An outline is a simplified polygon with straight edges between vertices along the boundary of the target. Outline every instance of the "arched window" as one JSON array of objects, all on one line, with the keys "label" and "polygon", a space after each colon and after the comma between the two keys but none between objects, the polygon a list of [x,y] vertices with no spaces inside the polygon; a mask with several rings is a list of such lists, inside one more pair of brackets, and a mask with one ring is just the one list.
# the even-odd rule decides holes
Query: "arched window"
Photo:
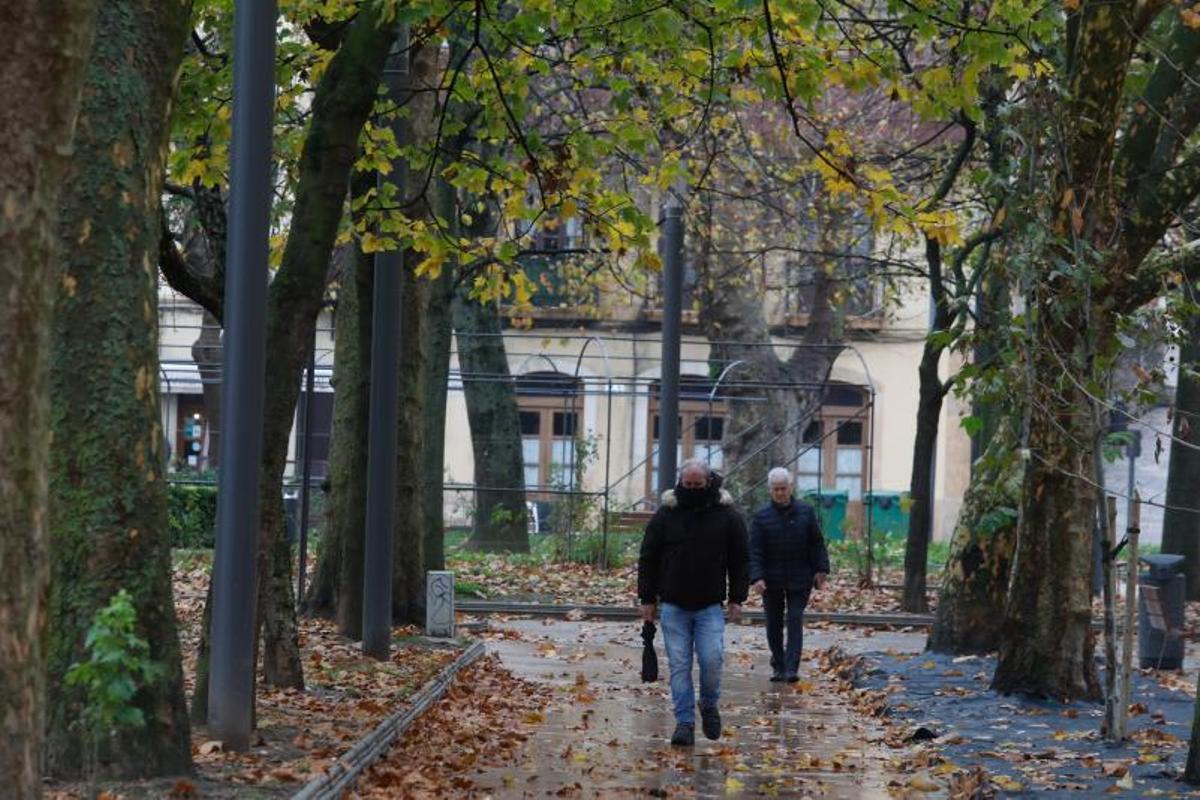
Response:
[{"label": "arched window", "polygon": [[546,371],[519,375],[516,380],[522,442],[525,485],[527,489],[554,488],[573,485],[572,472],[575,466],[575,440],[582,432],[581,422],[582,410],[581,382],[573,376],[562,373]]},{"label": "arched window", "polygon": [[[680,376],[679,433],[676,452],[676,465],[688,458],[696,457],[705,458],[713,469],[720,470],[724,468],[724,455],[721,446],[728,407],[724,400],[716,399],[710,405],[709,398],[714,383],[706,377]],[[658,486],[658,447],[660,431],[659,402],[660,382],[652,384],[649,411],[648,464],[646,489],[648,494],[654,495]]]},{"label": "arched window", "polygon": [[798,460],[796,466],[796,489],[801,492],[820,490],[829,491],[846,491],[850,502],[861,502],[866,472],[867,444],[869,436],[866,392],[859,387],[846,384],[833,384],[826,391],[823,404],[817,416],[807,427],[803,440],[807,447]]}]

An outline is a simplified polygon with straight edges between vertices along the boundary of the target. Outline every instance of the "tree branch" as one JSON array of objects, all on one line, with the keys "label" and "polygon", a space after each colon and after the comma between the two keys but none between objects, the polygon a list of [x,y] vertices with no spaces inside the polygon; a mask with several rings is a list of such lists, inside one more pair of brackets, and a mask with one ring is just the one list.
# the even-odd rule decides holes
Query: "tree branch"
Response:
[{"label": "tree branch", "polygon": [[1177,248],[1169,250],[1161,250],[1145,258],[1132,280],[1128,293],[1132,308],[1136,308],[1174,289],[1173,275],[1182,275],[1186,282],[1194,282],[1200,279],[1200,238]]},{"label": "tree branch", "polygon": [[1140,38],[1158,16],[1169,4],[1170,0],[1138,0],[1134,12],[1134,23],[1132,31],[1135,36]]},{"label": "tree branch", "polygon": [[958,121],[964,130],[965,134],[959,145],[951,162],[947,167],[940,183],[934,193],[926,203],[925,208],[930,210],[949,195],[957,179],[973,148],[976,138],[976,124],[967,118],[963,117]]},{"label": "tree branch", "polygon": [[1148,186],[1144,186],[1137,199],[1136,206],[1130,214],[1127,222],[1126,247],[1126,258],[1129,264],[1138,265],[1155,247],[1178,214],[1200,194],[1200,145],[1195,145],[1187,150],[1177,164],[1165,172],[1161,179],[1150,192]]},{"label": "tree branch", "polygon": [[177,246],[168,224],[165,211],[160,211],[160,223],[159,264],[161,272],[171,287],[203,307],[219,320],[223,320],[223,285],[211,275],[207,275],[194,268]]},{"label": "tree branch", "polygon": [[[1187,27],[1177,18],[1174,23],[1167,43],[1143,92],[1135,104],[1120,152],[1120,160],[1130,189],[1136,193],[1147,179],[1153,183],[1152,175],[1172,163],[1195,125],[1194,114],[1189,114],[1189,107],[1200,103],[1191,74],[1200,54],[1200,32]],[[1194,118],[1189,127],[1188,117]]]}]

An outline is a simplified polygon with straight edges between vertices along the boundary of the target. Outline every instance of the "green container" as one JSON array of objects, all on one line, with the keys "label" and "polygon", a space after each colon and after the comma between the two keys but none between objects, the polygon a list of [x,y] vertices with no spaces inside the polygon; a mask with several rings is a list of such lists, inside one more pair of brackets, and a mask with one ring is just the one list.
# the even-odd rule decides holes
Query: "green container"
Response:
[{"label": "green container", "polygon": [[874,537],[885,536],[889,538],[906,538],[908,530],[911,505],[907,492],[884,491],[866,492],[864,498],[864,525],[868,511],[866,504],[870,506],[870,523]]},{"label": "green container", "polygon": [[816,508],[824,536],[828,541],[842,541],[846,538],[844,528],[848,498],[848,493],[844,491],[831,491],[827,492],[805,494],[803,500]]}]

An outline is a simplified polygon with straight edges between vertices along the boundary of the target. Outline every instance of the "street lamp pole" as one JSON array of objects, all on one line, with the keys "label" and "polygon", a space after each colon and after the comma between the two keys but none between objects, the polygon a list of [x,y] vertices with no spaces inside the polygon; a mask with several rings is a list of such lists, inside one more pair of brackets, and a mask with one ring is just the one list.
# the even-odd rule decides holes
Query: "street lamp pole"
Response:
[{"label": "street lamp pole", "polygon": [[683,241],[682,199],[675,189],[667,193],[662,214],[663,260],[663,293],[660,398],[658,450],[659,465],[658,478],[660,495],[675,485],[677,468],[677,454],[679,434],[679,402],[681,353]]},{"label": "street lamp pole", "polygon": [[233,751],[249,749],[254,690],[254,641],[256,629],[256,554],[259,531],[259,490],[265,391],[265,332],[270,218],[272,199],[272,132],[274,105],[274,58],[277,12],[275,0],[243,0],[235,4],[233,62],[231,188],[225,293],[225,353],[222,386],[223,432],[221,446],[216,540],[214,558],[208,715],[211,735]]},{"label": "street lamp pole", "polygon": [[[374,261],[367,490],[366,535],[364,543],[362,645],[364,654],[385,661],[390,654],[393,539],[395,509],[400,341],[401,272],[404,268],[404,251],[398,248],[376,253]],[[410,84],[407,26],[403,26],[384,70],[389,94],[398,107],[403,108]],[[402,199],[407,187],[405,158],[400,156],[393,163],[390,175],[380,177],[380,182],[389,181],[394,184],[396,197]],[[397,143],[406,141],[406,121],[397,118],[392,127]]]}]

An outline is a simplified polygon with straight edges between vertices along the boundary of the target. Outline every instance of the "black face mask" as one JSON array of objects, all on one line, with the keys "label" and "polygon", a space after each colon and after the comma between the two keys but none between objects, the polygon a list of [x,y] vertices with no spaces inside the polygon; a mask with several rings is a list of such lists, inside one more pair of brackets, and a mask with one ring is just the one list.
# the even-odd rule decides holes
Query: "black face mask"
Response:
[{"label": "black face mask", "polygon": [[675,492],[676,497],[681,508],[695,508],[705,503],[709,497],[710,489],[707,487],[685,487],[681,485],[677,485]]}]

